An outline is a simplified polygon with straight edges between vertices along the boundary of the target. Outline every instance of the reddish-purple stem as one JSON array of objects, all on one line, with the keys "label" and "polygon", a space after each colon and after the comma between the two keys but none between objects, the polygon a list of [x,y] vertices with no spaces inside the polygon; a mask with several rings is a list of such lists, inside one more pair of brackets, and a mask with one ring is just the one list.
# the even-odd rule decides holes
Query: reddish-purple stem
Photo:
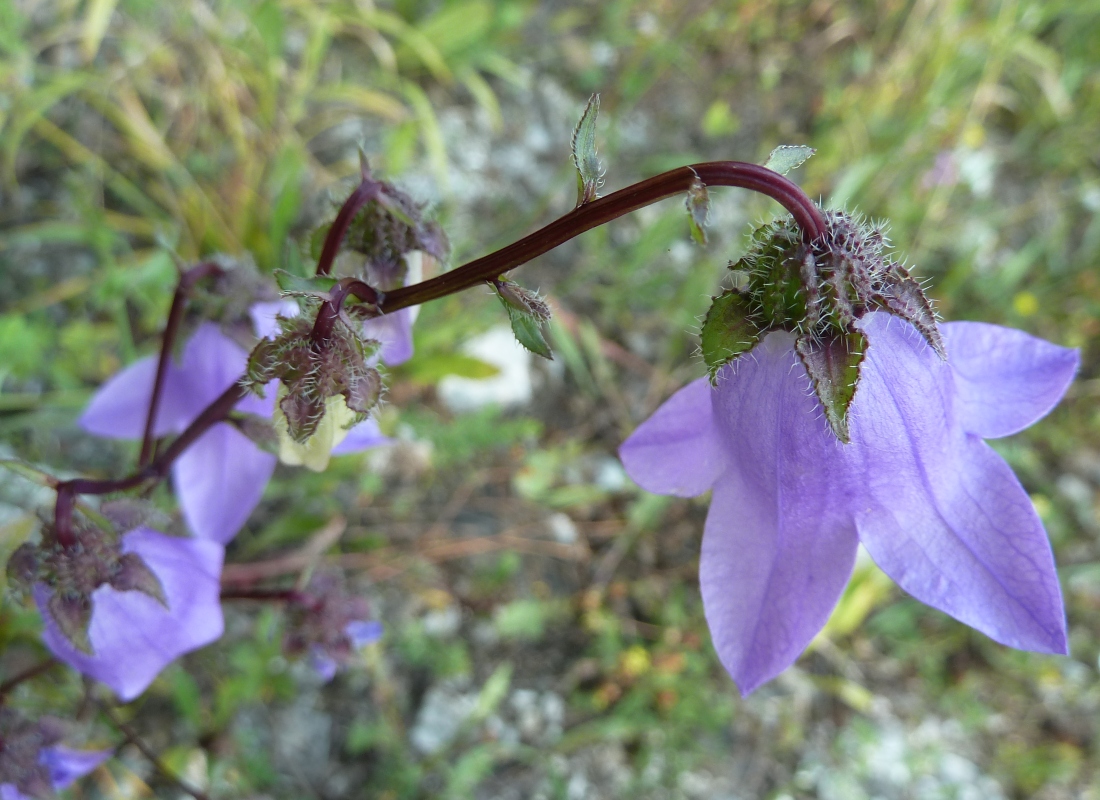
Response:
[{"label": "reddish-purple stem", "polygon": [[165,477],[176,458],[215,424],[225,419],[232,410],[246,395],[247,391],[241,383],[235,382],[207,407],[200,414],[170,445],[149,464],[127,477],[115,480],[76,479],[60,482],[56,485],[57,496],[55,507],[55,535],[61,547],[70,547],[76,544],[72,528],[73,509],[77,495],[100,495],[132,489],[151,481],[159,481]]},{"label": "reddish-purple stem", "polygon": [[189,294],[196,282],[212,275],[220,274],[222,270],[214,263],[204,262],[183,272],[180,277],[174,294],[162,342],[153,389],[146,418],[138,464],[139,468],[144,466],[152,459],[154,438],[155,420],[158,412],[171,353],[183,316]]},{"label": "reddish-purple stem", "polygon": [[[385,313],[440,298],[496,278],[580,234],[647,205],[685,191],[697,180],[708,186],[728,186],[746,188],[770,196],[790,211],[808,243],[823,237],[827,226],[820,210],[798,186],[780,174],[759,165],[730,161],[697,164],[669,171],[583,205],[528,236],[504,248],[430,280],[382,294],[357,279],[345,278],[338,282],[322,306],[310,337],[317,346],[329,337],[344,301],[351,295]],[[55,522],[56,539],[63,547],[75,544],[72,528],[73,505],[77,494],[104,494],[133,488],[149,481],[163,480],[175,459],[214,424],[223,420],[248,391],[238,381],[211,403],[169,447],[136,473],[120,480],[76,480],[57,483]],[[366,176],[342,207],[327,235],[315,274],[328,275],[341,243],[356,213],[380,192],[381,184]],[[151,403],[146,429],[147,438],[155,415],[155,403]],[[161,377],[168,347],[162,348],[158,382]]]},{"label": "reddish-purple stem", "polygon": [[759,165],[732,161],[697,164],[669,171],[583,205],[528,236],[495,252],[430,280],[388,292],[378,303],[379,312],[386,313],[446,296],[492,279],[547,252],[580,234],[647,205],[688,190],[694,180],[700,180],[707,186],[730,186],[750,189],[771,197],[790,211],[806,242],[817,240],[825,234],[826,224],[821,211],[797,185],[780,174]]}]

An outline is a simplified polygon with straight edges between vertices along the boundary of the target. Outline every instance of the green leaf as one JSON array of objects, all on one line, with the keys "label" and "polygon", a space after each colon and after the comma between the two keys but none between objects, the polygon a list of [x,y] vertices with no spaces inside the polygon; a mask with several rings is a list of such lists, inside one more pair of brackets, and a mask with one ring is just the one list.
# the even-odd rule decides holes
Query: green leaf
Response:
[{"label": "green leaf", "polygon": [[697,176],[689,187],[685,203],[687,209],[689,213],[689,223],[693,239],[701,246],[705,246],[707,242],[707,236],[705,228],[709,214],[709,196],[706,186]]},{"label": "green leaf", "polygon": [[795,349],[806,368],[814,386],[814,390],[823,406],[830,426],[840,441],[847,443],[849,439],[847,412],[855,394],[861,365],[866,347],[866,340],[861,332],[851,331],[823,339],[805,335],[799,337],[796,342]]},{"label": "green leaf", "polygon": [[773,149],[764,165],[767,168],[784,175],[801,165],[816,153],[816,149],[803,145],[782,145]]},{"label": "green leaf", "polygon": [[20,460],[6,458],[0,460],[0,467],[5,468],[41,486],[53,488],[57,485],[57,479],[47,473]]},{"label": "green leaf", "polygon": [[713,380],[720,368],[738,356],[751,350],[760,340],[760,328],[753,320],[747,296],[735,291],[729,291],[716,298],[706,316],[701,332],[701,347],[708,374]]},{"label": "green leaf", "polygon": [[484,379],[493,377],[499,373],[499,369],[493,365],[471,356],[455,353],[440,353],[429,355],[418,355],[397,371],[404,377],[418,383],[431,384],[448,375],[474,379]]},{"label": "green leaf", "polygon": [[542,331],[539,319],[532,315],[525,313],[505,304],[513,332],[518,342],[525,348],[533,353],[549,360],[553,360],[552,351]]},{"label": "green leaf", "polygon": [[591,96],[579,122],[574,130],[572,138],[572,156],[578,175],[578,207],[591,201],[597,197],[597,190],[602,183],[603,170],[596,153],[595,128],[600,104],[599,93]]},{"label": "green leaf", "polygon": [[283,294],[298,295],[326,295],[339,280],[330,276],[321,276],[301,277],[277,268],[274,273],[278,285]]},{"label": "green leaf", "polygon": [[483,685],[477,699],[477,706],[473,716],[480,720],[487,719],[497,708],[506,696],[511,682],[513,667],[510,662],[505,662],[496,668]]}]

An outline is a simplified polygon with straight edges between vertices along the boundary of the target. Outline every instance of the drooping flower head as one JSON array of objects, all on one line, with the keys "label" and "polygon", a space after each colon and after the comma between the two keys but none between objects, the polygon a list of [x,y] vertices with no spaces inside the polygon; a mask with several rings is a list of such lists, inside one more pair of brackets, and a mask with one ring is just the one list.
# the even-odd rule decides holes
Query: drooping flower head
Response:
[{"label": "drooping flower head", "polygon": [[[449,243],[441,226],[426,217],[422,206],[406,193],[387,181],[376,181],[377,192],[354,217],[343,242],[348,273],[384,293],[422,280],[428,262],[446,260],[449,252]],[[362,326],[363,338],[380,342],[379,356],[382,363],[395,367],[413,356],[412,326],[419,312],[419,307],[415,306],[363,320]]]},{"label": "drooping flower head", "polygon": [[899,268],[877,261],[865,266],[857,256],[875,252],[881,241],[870,231],[856,241],[836,238],[852,224],[832,214],[832,245],[841,244],[840,255],[815,252],[786,237],[780,224],[739,267],[748,272],[748,289],[718,297],[703,328],[703,349],[713,380],[701,379],[678,391],[624,443],[619,453],[631,478],[650,491],[689,497],[713,489],[701,550],[700,581],[707,619],[719,657],[745,695],[792,664],[826,622],[851,573],[860,542],[879,566],[910,594],[1010,646],[1049,653],[1066,653],[1065,615],[1049,542],[1027,495],[1006,463],[981,440],[1015,433],[1046,414],[1064,393],[1077,367],[1077,353],[1009,329],[978,323],[949,323],[939,328],[918,284]]},{"label": "drooping flower head", "polygon": [[[196,536],[226,544],[237,534],[259,502],[275,468],[278,457],[257,445],[253,428],[269,427],[276,401],[277,386],[273,383],[262,395],[250,394],[238,403],[231,420],[214,425],[178,458],[172,465],[172,479],[187,526]],[[170,362],[153,433],[158,437],[181,432],[214,400],[243,376],[249,357],[244,349],[212,322],[202,322],[184,346],[181,360]],[[91,433],[105,437],[139,439],[142,435],[157,368],[155,356],[134,362],[99,389],[80,419],[80,425]],[[275,326],[276,315],[297,313],[297,305],[291,300],[256,303],[249,308],[257,337],[270,336]],[[349,431],[341,449],[332,450],[336,455],[387,443],[373,420],[367,419]]]},{"label": "drooping flower head", "polygon": [[9,709],[0,709],[0,800],[28,800],[32,798],[48,798],[95,769],[112,755],[112,750],[88,751],[75,750],[60,744],[64,734],[64,724],[59,720],[46,717],[32,723]]},{"label": "drooping flower head", "polygon": [[339,668],[348,662],[354,652],[379,639],[383,632],[381,623],[370,618],[370,607],[365,598],[349,593],[341,574],[325,571],[314,574],[307,588],[297,594],[287,606],[287,633],[285,639],[286,650],[293,655],[305,654],[316,672],[326,683],[335,676]]},{"label": "drooping flower head", "polygon": [[164,667],[185,653],[217,640],[224,630],[220,602],[220,576],[225,548],[213,541],[172,537],[141,526],[118,538],[84,520],[73,528],[74,543],[62,546],[52,537],[43,537],[43,546],[23,545],[9,563],[9,577],[31,591],[44,621],[43,642],[57,658],[84,674],[109,686],[122,700],[129,701],[143,692]]}]

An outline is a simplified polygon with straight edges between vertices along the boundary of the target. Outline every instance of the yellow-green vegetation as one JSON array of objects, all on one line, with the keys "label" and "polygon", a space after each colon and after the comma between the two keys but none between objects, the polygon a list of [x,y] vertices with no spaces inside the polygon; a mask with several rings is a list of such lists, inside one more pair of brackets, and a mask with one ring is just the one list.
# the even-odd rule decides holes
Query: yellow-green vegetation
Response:
[{"label": "yellow-green vegetation", "polygon": [[[1065,402],[1037,427],[996,445],[1028,489],[1052,537],[1066,595],[1072,654],[1062,659],[1010,651],[903,596],[873,565],[861,563],[831,622],[796,667],[743,702],[710,649],[695,576],[706,502],[654,498],[626,482],[613,456],[621,439],[678,386],[704,373],[695,334],[728,264],[743,255],[747,227],[779,207],[735,191],[712,190],[707,247],[693,244],[680,199],[593,231],[514,274],[552,301],[555,366],[539,372],[534,401],[518,409],[452,413],[438,400],[446,377],[491,378],[497,369],[460,349],[463,341],[507,319],[490,292],[471,292],[426,306],[417,324],[417,356],[392,373],[382,428],[402,442],[387,453],[334,459],[327,473],[281,470],[227,560],[269,560],[296,550],[338,516],[347,526],[329,553],[372,600],[387,632],[352,668],[324,688],[280,654],[280,615],[243,604],[229,609],[226,638],[169,669],[140,700],[120,711],[167,764],[216,797],[386,797],[1100,798],[1100,353],[1100,4],[1095,0],[959,0],[677,3],[627,0],[569,4],[475,0],[0,0],[0,458],[15,456],[55,472],[121,475],[137,453],[133,445],[92,440],[73,421],[92,390],[122,365],[155,350],[179,265],[216,253],[251,256],[259,269],[304,273],[312,230],[329,220],[357,171],[360,145],[378,173],[413,188],[449,230],[458,262],[481,254],[572,208],[575,196],[568,136],[592,91],[603,97],[596,133],[609,191],[662,169],[715,158],[762,161],[776,144],[810,144],[818,153],[791,176],[827,204],[890,220],[889,234],[947,317],[1007,324],[1083,350],[1082,371]],[[9,596],[0,610],[0,681],[42,658],[35,612]],[[51,492],[7,472],[0,481],[0,553],[12,551]],[[74,797],[150,797],[172,792],[135,756],[106,764]],[[72,714],[86,689],[75,674],[57,668],[6,698],[27,712]],[[121,741],[105,721],[94,744]],[[154,497],[171,510],[167,487]]]}]

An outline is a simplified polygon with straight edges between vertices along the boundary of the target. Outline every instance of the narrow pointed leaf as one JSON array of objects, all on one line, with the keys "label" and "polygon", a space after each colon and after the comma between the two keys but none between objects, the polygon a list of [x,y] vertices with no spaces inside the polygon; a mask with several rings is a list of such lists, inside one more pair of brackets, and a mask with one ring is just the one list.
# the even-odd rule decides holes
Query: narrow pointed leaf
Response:
[{"label": "narrow pointed leaf", "polygon": [[861,332],[855,331],[820,340],[804,334],[797,339],[795,348],[812,381],[815,392],[823,407],[830,426],[837,437],[846,444],[849,440],[848,410],[856,392],[860,366],[863,360],[867,341]]},{"label": "narrow pointed leaf", "polygon": [[164,607],[168,609],[168,600],[162,582],[138,554],[131,552],[122,555],[119,560],[118,570],[111,580],[110,585],[118,591],[139,591],[155,599]]},{"label": "narrow pointed leaf", "polygon": [[804,145],[782,145],[773,149],[764,165],[767,168],[784,175],[806,162],[817,150]]},{"label": "narrow pointed leaf", "polygon": [[730,291],[716,298],[708,312],[701,331],[701,347],[704,360],[712,381],[720,368],[738,356],[752,349],[760,340],[760,329],[752,318],[747,297],[738,292]]},{"label": "narrow pointed leaf", "polygon": [[578,175],[578,207],[596,198],[598,188],[602,181],[602,167],[597,157],[595,135],[596,124],[600,103],[599,94],[592,94],[579,122],[574,131],[572,139],[572,154]]},{"label": "narrow pointed leaf", "polygon": [[689,213],[689,223],[693,239],[700,245],[707,245],[707,236],[705,228],[709,214],[709,195],[705,185],[700,179],[695,178],[689,188],[685,202],[686,207]]},{"label": "narrow pointed leaf", "polygon": [[301,295],[326,295],[339,280],[329,276],[319,276],[303,277],[295,275],[283,270],[275,269],[274,273],[276,280],[281,291],[286,294]]},{"label": "narrow pointed leaf", "polygon": [[41,486],[53,488],[57,483],[57,479],[45,472],[36,468],[31,465],[17,459],[4,458],[0,460],[0,467],[7,469]]}]

